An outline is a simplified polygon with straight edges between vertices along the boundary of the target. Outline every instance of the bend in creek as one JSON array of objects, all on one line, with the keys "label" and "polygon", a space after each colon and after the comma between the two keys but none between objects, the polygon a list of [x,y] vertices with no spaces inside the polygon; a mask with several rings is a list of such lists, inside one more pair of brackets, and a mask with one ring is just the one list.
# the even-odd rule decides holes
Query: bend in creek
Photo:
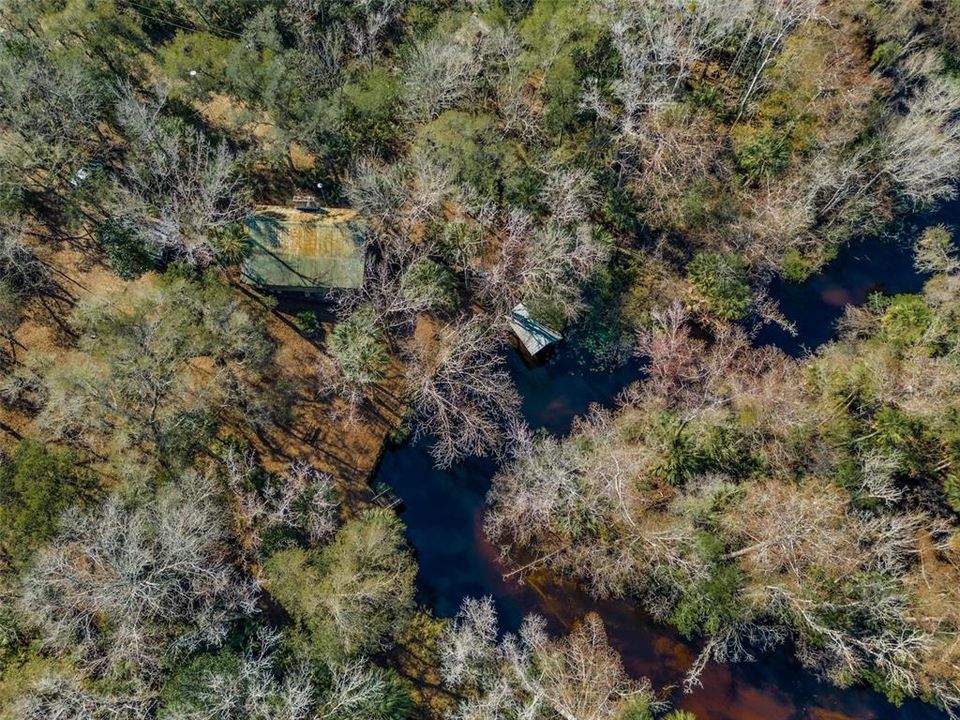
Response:
[{"label": "bend in creek", "polygon": [[[373,480],[391,486],[404,501],[403,520],[419,561],[419,599],[442,617],[453,617],[464,597],[491,595],[495,600],[503,630],[516,631],[524,615],[534,612],[545,616],[553,632],[564,630],[590,610],[603,617],[611,644],[620,652],[628,670],[635,676],[648,676],[657,687],[678,685],[700,649],[697,643],[680,637],[673,629],[650,619],[632,600],[596,600],[574,584],[536,573],[522,584],[502,577],[508,571],[483,533],[482,522],[484,499],[498,465],[490,459],[469,459],[447,470],[435,469],[424,442],[387,451]],[[757,662],[721,665],[711,662],[701,677],[703,686],[689,695],[673,692],[673,705],[696,712],[699,720],[820,720],[908,718],[912,720],[940,720],[947,716],[929,705],[912,700],[897,709],[877,693],[864,688],[841,689],[820,681],[801,667],[787,647],[758,657]],[[845,249],[824,271],[801,284],[777,283],[772,289],[788,318],[797,323],[798,335],[795,339],[775,328],[767,328],[758,336],[758,344],[775,344],[796,356],[829,340],[846,303],[863,303],[870,292],[917,292],[924,281],[913,269],[912,254],[907,244],[860,242]],[[522,412],[530,427],[561,435],[568,433],[574,418],[585,413],[594,402],[612,408],[620,391],[643,374],[637,360],[612,373],[591,372],[577,366],[567,348],[543,366],[529,370],[513,351],[508,356],[510,371],[523,399]]]}]

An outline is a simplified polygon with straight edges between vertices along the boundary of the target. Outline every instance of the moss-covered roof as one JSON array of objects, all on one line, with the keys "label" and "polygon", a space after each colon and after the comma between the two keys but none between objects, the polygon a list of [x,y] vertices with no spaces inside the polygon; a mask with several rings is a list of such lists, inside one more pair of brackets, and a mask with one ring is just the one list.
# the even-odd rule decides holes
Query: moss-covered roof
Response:
[{"label": "moss-covered roof", "polygon": [[242,265],[243,277],[253,284],[271,289],[303,290],[315,288],[357,288],[362,285],[364,273],[364,251],[360,230],[361,226],[355,211],[347,209],[326,208],[310,212],[279,206],[260,207],[256,214],[246,222],[246,229],[256,243],[253,253]]}]

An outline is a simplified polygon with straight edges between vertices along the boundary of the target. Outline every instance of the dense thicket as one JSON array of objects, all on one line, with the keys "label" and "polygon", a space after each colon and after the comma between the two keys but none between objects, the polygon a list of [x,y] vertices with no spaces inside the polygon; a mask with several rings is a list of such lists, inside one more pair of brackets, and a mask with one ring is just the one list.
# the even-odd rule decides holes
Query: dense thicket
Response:
[{"label": "dense thicket", "polygon": [[686,681],[694,684],[707,659],[741,660],[790,638],[803,662],[842,685],[863,680],[883,689],[893,700],[914,694],[956,709],[960,684],[952,659],[958,631],[957,480],[960,385],[958,370],[960,281],[954,256],[943,252],[943,229],[935,228],[921,239],[921,263],[940,268],[921,295],[873,296],[866,307],[847,309],[839,339],[799,362],[770,347],[752,349],[739,329],[723,328],[709,345],[692,335],[688,316],[677,304],[658,314],[640,346],[649,363],[650,379],[628,391],[617,414],[598,412],[582,419],[570,439],[521,437],[516,458],[496,479],[486,529],[510,551],[532,550],[553,568],[587,581],[599,595],[632,596],[687,635],[704,635],[707,643]]},{"label": "dense thicket", "polygon": [[[757,324],[785,321],[763,290],[773,276],[804,279],[853,237],[895,227],[901,215],[953,197],[960,164],[960,5],[954,0],[118,0],[0,0],[0,429],[0,718],[403,718],[412,716],[645,719],[665,709],[645,683],[626,676],[595,617],[555,640],[532,618],[517,637],[499,638],[490,603],[470,600],[454,621],[433,621],[414,602],[415,564],[393,513],[358,507],[356,488],[278,446],[271,429],[310,439],[291,410],[295,397],[324,403],[324,420],[347,434],[371,420],[386,383],[410,405],[403,430],[426,440],[442,466],[476,453],[514,458],[496,484],[487,528],[511,550],[523,546],[606,594],[631,595],[707,644],[692,677],[708,657],[737,659],[791,636],[805,661],[841,683],[863,681],[949,705],[957,702],[954,525],[960,502],[955,399],[957,262],[945,229],[924,235],[917,263],[936,276],[922,296],[880,297],[846,315],[842,339],[800,364],[748,344]],[[284,326],[263,296],[238,287],[237,267],[254,247],[244,225],[259,203],[286,203],[296,190],[357,210],[363,222],[367,272],[360,290],[331,293],[334,328],[308,309]],[[615,416],[591,415],[569,441],[526,437],[502,351],[508,311],[522,301],[536,319],[563,332],[585,363],[611,369],[638,351],[650,359],[650,376]],[[322,349],[294,388],[281,381],[282,325]],[[413,655],[433,663],[418,683],[403,664]]]}]

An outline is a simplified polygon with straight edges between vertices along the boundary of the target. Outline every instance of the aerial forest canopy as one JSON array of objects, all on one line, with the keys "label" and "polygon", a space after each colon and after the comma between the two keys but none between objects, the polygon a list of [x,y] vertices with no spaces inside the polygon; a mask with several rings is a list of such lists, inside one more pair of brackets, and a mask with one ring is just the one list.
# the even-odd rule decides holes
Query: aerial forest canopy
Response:
[{"label": "aerial forest canopy", "polygon": [[[491,598],[466,598],[455,618],[437,618],[416,591],[417,563],[393,504],[367,482],[386,442],[425,442],[439,468],[476,456],[500,460],[483,527],[510,564],[571,577],[600,597],[627,598],[701,644],[684,686],[695,687],[707,662],[743,662],[786,643],[809,669],[839,685],[870,685],[898,703],[911,696],[960,715],[960,261],[949,227],[931,226],[915,240],[916,267],[929,278],[921,294],[880,295],[844,312],[835,340],[799,359],[753,342],[765,324],[795,331],[768,291],[771,283],[804,281],[858,238],[907,235],[906,222],[955,197],[960,168],[960,1],[937,0],[0,0],[0,720],[401,720],[408,718],[567,720],[689,720],[662,689],[629,674],[596,614],[558,635],[532,614],[515,633],[503,633]],[[565,439],[529,431],[504,357],[517,309],[593,370],[612,371],[639,356],[647,369],[612,411],[591,411]],[[323,298],[277,298],[249,275],[251,257],[287,262],[254,223],[301,245],[358,242],[358,253],[322,258],[352,282],[307,278]],[[350,229],[298,225],[290,206]]]},{"label": "aerial forest canopy", "polygon": [[960,602],[958,499],[960,348],[960,265],[950,257],[951,272],[934,276],[922,296],[874,297],[866,307],[847,310],[839,339],[799,362],[772,348],[752,349],[741,330],[725,330],[708,344],[693,335],[689,317],[679,304],[655,314],[655,325],[641,340],[649,362],[649,380],[630,389],[617,413],[596,412],[582,419],[568,439],[525,437],[514,450],[515,458],[495,480],[486,530],[513,551],[531,548],[556,570],[586,581],[599,595],[636,596],[656,616],[707,642],[685,681],[694,685],[707,660],[742,660],[791,638],[802,662],[838,683],[869,682],[895,699],[917,695],[954,707],[959,699],[955,656]]}]

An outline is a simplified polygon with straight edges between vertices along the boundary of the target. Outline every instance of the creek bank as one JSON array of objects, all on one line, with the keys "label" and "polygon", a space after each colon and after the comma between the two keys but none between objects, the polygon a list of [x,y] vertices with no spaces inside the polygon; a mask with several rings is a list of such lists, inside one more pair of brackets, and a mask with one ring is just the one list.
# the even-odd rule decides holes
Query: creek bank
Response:
[{"label": "creek bank", "polygon": [[[698,643],[681,638],[672,628],[654,621],[629,600],[595,600],[575,584],[535,572],[522,583],[503,578],[512,569],[503,564],[482,530],[484,499],[498,465],[492,459],[470,458],[446,470],[434,469],[427,442],[387,450],[372,481],[392,487],[404,500],[403,519],[419,562],[419,599],[441,617],[453,617],[465,596],[493,596],[504,631],[516,630],[526,613],[543,614],[554,632],[565,631],[586,612],[595,611],[603,618],[611,644],[618,649],[630,674],[647,676],[658,686],[677,686],[699,651]],[[787,646],[758,657],[757,662],[719,665],[711,661],[702,675],[702,686],[687,696],[675,690],[672,698],[676,706],[696,712],[700,720],[844,719],[885,720],[943,720],[947,715],[920,701],[907,701],[898,709],[877,692],[861,687],[842,689],[819,680],[800,666]],[[777,327],[765,327],[756,335],[756,345],[774,344],[796,358],[835,337],[835,325],[847,304],[862,304],[873,291],[891,294],[920,291],[925,279],[914,270],[911,244],[873,241],[848,246],[822,271],[801,284],[777,282],[770,290],[798,331],[794,338]],[[621,389],[642,377],[641,362],[634,360],[612,373],[591,372],[577,365],[569,348],[562,348],[547,364],[530,370],[513,351],[507,355],[510,370],[522,398],[522,414],[533,429],[567,435],[576,416],[586,413],[593,403],[612,408]],[[960,214],[960,203],[953,203],[923,225],[946,221]]]}]

